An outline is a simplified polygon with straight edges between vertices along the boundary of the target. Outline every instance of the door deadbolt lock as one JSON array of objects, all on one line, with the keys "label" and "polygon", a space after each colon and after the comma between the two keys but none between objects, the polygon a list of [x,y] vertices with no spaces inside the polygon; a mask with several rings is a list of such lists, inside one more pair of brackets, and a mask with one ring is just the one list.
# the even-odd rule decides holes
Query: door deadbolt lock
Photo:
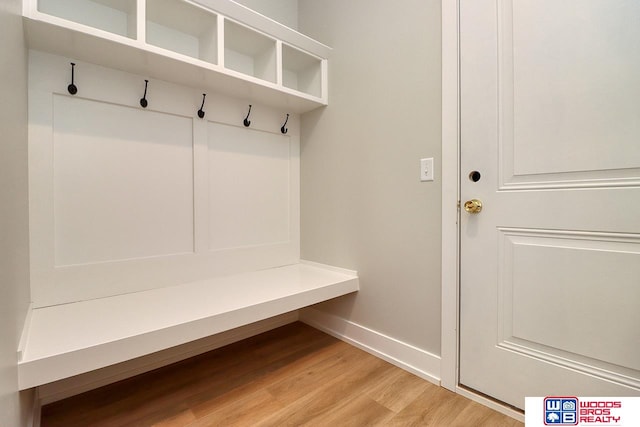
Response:
[{"label": "door deadbolt lock", "polygon": [[471,214],[477,214],[481,212],[482,210],[482,203],[480,200],[476,199],[471,199],[473,200],[466,201],[464,205],[464,207],[465,211]]}]

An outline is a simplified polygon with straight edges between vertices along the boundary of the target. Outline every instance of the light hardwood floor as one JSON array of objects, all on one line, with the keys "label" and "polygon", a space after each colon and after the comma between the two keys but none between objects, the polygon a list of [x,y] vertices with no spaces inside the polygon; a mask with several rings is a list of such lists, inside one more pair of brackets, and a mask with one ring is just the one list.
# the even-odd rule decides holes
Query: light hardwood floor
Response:
[{"label": "light hardwood floor", "polygon": [[419,378],[367,353],[301,323],[294,323],[194,358],[42,407],[42,426],[109,426],[303,426],[488,426],[523,426],[519,422]]}]

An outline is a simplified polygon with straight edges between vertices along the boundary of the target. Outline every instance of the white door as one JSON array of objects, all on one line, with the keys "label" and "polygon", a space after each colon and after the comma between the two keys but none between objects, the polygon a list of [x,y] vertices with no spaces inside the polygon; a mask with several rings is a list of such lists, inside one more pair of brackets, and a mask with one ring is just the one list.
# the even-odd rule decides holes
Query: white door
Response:
[{"label": "white door", "polygon": [[475,198],[483,202],[480,213],[461,212],[460,375],[461,384],[523,409],[525,396],[640,396],[640,0],[460,0],[461,68],[461,203]]}]

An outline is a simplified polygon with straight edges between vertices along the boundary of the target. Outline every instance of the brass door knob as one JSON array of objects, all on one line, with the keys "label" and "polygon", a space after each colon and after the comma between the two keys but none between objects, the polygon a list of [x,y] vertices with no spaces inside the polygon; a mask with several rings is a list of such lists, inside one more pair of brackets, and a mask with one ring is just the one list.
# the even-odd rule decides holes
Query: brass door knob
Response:
[{"label": "brass door knob", "polygon": [[471,214],[477,214],[481,212],[482,210],[482,203],[480,200],[476,199],[471,199],[473,200],[466,201],[464,205],[464,207],[465,211]]}]

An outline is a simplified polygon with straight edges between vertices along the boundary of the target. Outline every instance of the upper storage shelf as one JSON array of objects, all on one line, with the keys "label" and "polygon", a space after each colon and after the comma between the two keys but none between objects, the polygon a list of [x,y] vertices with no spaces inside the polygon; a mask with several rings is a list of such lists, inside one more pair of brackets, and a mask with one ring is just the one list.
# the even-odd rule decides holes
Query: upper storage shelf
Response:
[{"label": "upper storage shelf", "polygon": [[330,53],[330,48],[272,20],[230,0],[24,0],[23,12],[27,39],[30,48],[47,52],[205,90],[213,90],[253,102],[281,108],[293,113],[302,113],[327,104],[327,59]]}]

